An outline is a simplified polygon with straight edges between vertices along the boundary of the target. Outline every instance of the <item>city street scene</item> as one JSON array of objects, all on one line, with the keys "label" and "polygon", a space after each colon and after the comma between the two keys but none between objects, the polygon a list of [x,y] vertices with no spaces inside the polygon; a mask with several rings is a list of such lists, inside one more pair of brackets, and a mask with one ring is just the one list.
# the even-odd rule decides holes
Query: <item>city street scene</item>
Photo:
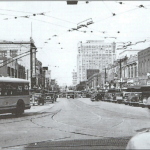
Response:
[{"label": "city street scene", "polygon": [[0,149],[9,150],[28,150],[32,149],[49,150],[75,150],[124,149],[128,150],[133,149],[150,149],[150,45],[150,36],[149,31],[150,23],[149,19],[150,13],[150,1],[71,1],[12,1],[0,2],[0,18],[1,22],[0,31],[0,128]]}]

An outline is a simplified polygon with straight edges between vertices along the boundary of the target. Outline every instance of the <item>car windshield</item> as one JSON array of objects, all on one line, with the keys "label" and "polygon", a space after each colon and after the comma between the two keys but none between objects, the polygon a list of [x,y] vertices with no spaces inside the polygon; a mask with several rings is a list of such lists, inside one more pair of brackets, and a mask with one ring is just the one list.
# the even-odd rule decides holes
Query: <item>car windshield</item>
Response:
[{"label": "car windshield", "polygon": [[0,1],[0,92],[0,149],[51,149],[57,149],[61,150],[66,149],[82,149],[86,150],[101,149],[126,149],[127,143],[133,136],[144,132],[149,133],[150,125],[150,1],[145,1],[141,0],[137,1],[85,0],[33,0],[9,1]]}]

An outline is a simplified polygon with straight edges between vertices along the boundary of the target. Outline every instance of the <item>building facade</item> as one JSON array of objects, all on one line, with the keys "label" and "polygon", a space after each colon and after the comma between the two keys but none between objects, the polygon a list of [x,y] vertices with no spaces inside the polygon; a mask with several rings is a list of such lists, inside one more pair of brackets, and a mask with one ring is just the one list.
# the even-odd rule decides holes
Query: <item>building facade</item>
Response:
[{"label": "building facade", "polygon": [[104,83],[104,78],[102,77],[104,77],[102,73],[96,73],[94,74],[88,78],[87,82],[85,83],[87,84],[86,89],[89,90],[98,90],[98,87],[100,90],[100,87],[101,89]]},{"label": "building facade", "polygon": [[124,58],[125,56],[130,57],[132,55],[133,56],[138,54],[138,52],[139,52],[143,49],[129,49],[125,50],[121,52],[118,54],[118,58]]},{"label": "building facade", "polygon": [[36,47],[32,38],[30,38],[30,41],[11,41],[13,42],[8,41],[4,41],[0,42],[0,73],[2,76],[6,76],[18,78],[22,78],[30,81],[30,88],[33,88],[31,87],[32,83],[32,77],[35,77],[36,70],[35,67],[36,49]]},{"label": "building facade", "polygon": [[107,69],[107,80],[110,85],[109,87],[112,87],[110,86],[115,85],[115,88],[125,88],[129,86],[138,85],[139,85],[138,76],[138,59],[137,55],[130,55],[130,57],[126,57],[126,56],[123,58],[116,60],[111,66],[110,64],[108,68]]},{"label": "building facade", "polygon": [[150,75],[149,77],[150,71],[150,47],[147,47],[149,48],[143,50],[138,53],[138,63],[139,61],[138,69],[139,83],[141,85],[150,85],[149,82],[150,84]]},{"label": "building facade", "polygon": [[99,69],[101,71],[109,64],[113,63],[113,62],[115,59],[116,55],[115,51],[116,47],[116,44],[114,43],[105,43],[104,41],[96,40],[89,40],[85,43],[79,42],[78,45],[77,65],[77,82],[79,83],[81,81],[86,81],[87,79],[87,69]]},{"label": "building facade", "polygon": [[45,73],[45,89],[46,87],[49,91],[50,88],[51,78],[51,70],[46,70]]},{"label": "building facade", "polygon": [[74,70],[73,69],[72,76],[72,82],[73,86],[76,86],[77,84],[77,72]]}]

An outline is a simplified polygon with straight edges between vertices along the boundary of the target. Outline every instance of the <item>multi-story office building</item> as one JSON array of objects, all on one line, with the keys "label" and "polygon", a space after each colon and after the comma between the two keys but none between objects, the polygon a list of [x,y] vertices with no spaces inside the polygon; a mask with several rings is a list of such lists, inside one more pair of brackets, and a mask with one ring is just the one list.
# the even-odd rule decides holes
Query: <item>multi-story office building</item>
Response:
[{"label": "multi-story office building", "polygon": [[116,55],[115,51],[116,47],[116,44],[114,43],[105,43],[104,41],[98,40],[89,40],[85,43],[79,42],[78,45],[77,65],[77,82],[83,81],[87,80],[87,69],[99,69],[100,71],[100,72],[109,64],[113,63],[113,62],[115,59]]},{"label": "multi-story office building", "polygon": [[77,71],[76,73],[74,69],[73,71],[72,74],[72,82],[73,86],[77,85]]}]

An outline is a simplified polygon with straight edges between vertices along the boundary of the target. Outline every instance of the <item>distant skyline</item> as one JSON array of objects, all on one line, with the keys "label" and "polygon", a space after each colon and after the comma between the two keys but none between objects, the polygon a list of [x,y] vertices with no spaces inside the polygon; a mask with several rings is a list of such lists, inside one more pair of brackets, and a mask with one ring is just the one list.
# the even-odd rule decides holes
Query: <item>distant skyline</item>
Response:
[{"label": "distant skyline", "polygon": [[[48,66],[51,71],[52,78],[57,80],[58,84],[63,85],[65,82],[68,86],[72,84],[72,73],[73,69],[76,70],[77,62],[77,45],[79,41],[94,40],[103,40],[106,42],[116,42],[118,47],[119,48],[123,46],[120,46],[124,41],[127,46],[131,41],[133,46],[128,46],[127,49],[144,49],[150,46],[150,29],[149,31],[150,24],[149,18],[150,14],[150,1],[125,1],[121,4],[116,1],[91,1],[87,4],[83,1],[79,1],[77,5],[67,5],[66,1],[19,1],[21,2],[14,1],[10,2],[8,1],[4,1],[0,3],[0,18],[1,22],[0,33],[0,40],[15,41],[29,41],[31,36],[31,23],[32,25],[32,37],[38,49],[37,56],[38,60],[42,61],[43,66]],[[81,28],[78,32],[76,30],[69,32],[70,28],[77,28],[77,24],[91,17],[94,23],[86,27]],[[117,53],[121,51],[118,48]]]}]

